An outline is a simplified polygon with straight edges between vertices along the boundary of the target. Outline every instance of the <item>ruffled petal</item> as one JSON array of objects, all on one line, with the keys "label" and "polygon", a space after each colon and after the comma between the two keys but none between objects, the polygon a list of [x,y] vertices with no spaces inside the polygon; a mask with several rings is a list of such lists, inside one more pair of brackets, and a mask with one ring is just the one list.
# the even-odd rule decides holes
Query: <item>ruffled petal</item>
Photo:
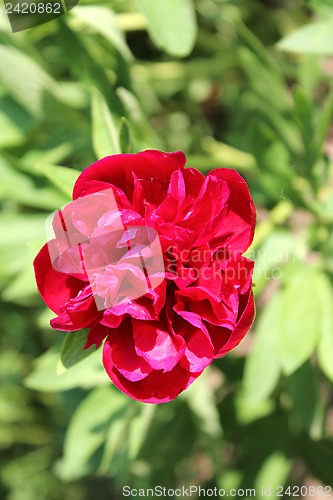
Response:
[{"label": "ruffled petal", "polygon": [[150,375],[141,382],[143,390],[152,397],[165,398],[165,401],[170,401],[179,395],[189,384],[189,380],[193,378],[189,372],[178,365],[177,365],[170,371],[165,373],[161,370],[153,370]]},{"label": "ruffled petal", "polygon": [[202,372],[212,362],[214,355],[214,349],[208,334],[206,334],[202,329],[188,327],[185,338],[186,342],[186,349],[183,357],[178,364],[192,373]]},{"label": "ruffled petal", "polygon": [[100,346],[103,341],[110,333],[110,328],[104,326],[99,323],[92,328],[91,328],[88,334],[87,338],[87,342],[84,347],[84,349],[88,349],[90,347],[95,344],[97,349]]},{"label": "ruffled petal", "polygon": [[239,344],[246,334],[250,328],[253,322],[255,314],[255,305],[253,296],[252,287],[247,293],[240,297],[239,318],[235,327],[227,340],[221,349],[220,349],[217,357],[222,356],[235,347]]},{"label": "ruffled petal", "polygon": [[[142,385],[141,381],[136,382],[132,382],[125,378],[117,369],[113,364],[110,356],[105,356],[104,366],[110,378],[116,387],[125,394],[132,398],[132,399],[147,403],[156,404],[169,402],[173,399],[175,399],[168,396],[164,397],[157,394],[152,395],[146,392]],[[193,381],[195,377],[189,377],[189,380]],[[104,352],[103,354],[103,360],[104,358]],[[187,384],[189,385],[189,381]]]},{"label": "ruffled petal", "polygon": [[138,356],[135,350],[131,325],[130,321],[125,321],[113,332],[112,337],[108,337],[105,343],[103,351],[103,361],[105,369],[109,374],[110,368],[109,364],[111,359],[112,361],[111,370],[113,365],[114,365],[121,374],[129,381],[134,382],[141,380],[147,376],[153,369],[142,357]]},{"label": "ruffled petal", "polygon": [[33,263],[38,290],[44,301],[49,308],[57,314],[61,314],[61,307],[72,298],[76,297],[80,290],[82,290],[86,285],[86,283],[70,275],[56,271],[53,267],[51,261],[48,246],[48,244],[45,244],[36,257]]},{"label": "ruffled petal", "polygon": [[89,286],[86,286],[83,290],[79,292],[77,296],[71,299],[61,307],[61,314],[56,318],[52,319],[50,323],[53,328],[65,331],[75,331],[84,328],[88,328],[92,326],[101,318],[103,313],[97,309],[95,298]]},{"label": "ruffled petal", "polygon": [[226,261],[223,273],[223,280],[224,284],[233,284],[231,285],[238,289],[240,294],[244,294],[252,284],[252,277],[254,265],[254,262],[242,256],[237,256],[233,259]]},{"label": "ruffled petal", "polygon": [[212,239],[212,247],[226,245],[229,250],[240,254],[247,250],[253,239],[256,216],[255,208],[247,185],[244,179],[235,170],[226,168],[215,169],[208,174],[208,176],[213,176],[226,182],[230,192],[228,200],[228,210],[223,222]]},{"label": "ruffled petal", "polygon": [[153,322],[137,321],[133,320],[133,336],[135,345],[135,349],[138,355],[142,356],[154,370],[163,370],[163,372],[170,372],[182,357],[185,351],[185,340],[180,336],[168,331],[167,325],[160,322]]},{"label": "ruffled petal", "polygon": [[109,183],[123,190],[127,195],[131,203],[133,198],[134,182],[132,172],[135,173],[138,179],[149,179],[164,185],[167,188],[172,172],[177,169],[183,168],[186,162],[186,158],[183,152],[165,153],[154,150],[149,150],[136,154],[123,154],[106,157],[94,163],[88,167],[81,173],[74,186],[73,195],[74,200],[81,196],[86,186],[89,181],[99,181]]}]

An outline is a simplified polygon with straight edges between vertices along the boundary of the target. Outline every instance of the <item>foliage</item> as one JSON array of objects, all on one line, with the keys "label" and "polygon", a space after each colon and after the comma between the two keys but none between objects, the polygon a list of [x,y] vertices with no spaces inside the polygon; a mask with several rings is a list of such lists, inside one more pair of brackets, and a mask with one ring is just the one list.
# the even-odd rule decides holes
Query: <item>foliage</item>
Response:
[{"label": "foliage", "polygon": [[[43,25],[13,35],[2,8],[0,20],[0,222],[1,230],[0,253],[1,310],[0,351],[0,496],[10,500],[120,498],[124,484],[138,489],[157,486],[200,485],[207,488],[256,488],[260,497],[261,486],[311,485],[314,480],[332,486],[333,318],[333,161],[331,129],[333,100],[331,91],[333,3],[329,0],[277,2],[218,0],[116,0],[112,2],[83,0],[67,14]],[[45,241],[45,221],[50,213],[68,202],[77,173],[103,155],[147,149],[184,150],[190,164],[205,173],[220,165],[235,168],[247,179],[258,210],[259,220],[255,240],[247,255],[256,261],[255,282],[257,318],[249,337],[233,352],[216,362],[183,394],[173,402],[155,407],[132,401],[111,385],[101,365],[100,351],[81,352],[85,333],[53,332],[48,325],[51,317],[36,292],[31,261]]]}]

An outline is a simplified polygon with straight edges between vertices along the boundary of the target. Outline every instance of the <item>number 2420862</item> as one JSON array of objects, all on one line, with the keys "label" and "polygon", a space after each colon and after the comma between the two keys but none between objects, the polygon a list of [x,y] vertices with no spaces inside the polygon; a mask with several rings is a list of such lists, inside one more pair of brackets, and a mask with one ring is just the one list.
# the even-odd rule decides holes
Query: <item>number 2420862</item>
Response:
[{"label": "number 2420862", "polygon": [[61,9],[61,5],[59,2],[53,3],[25,3],[20,4],[20,2],[13,7],[13,3],[6,3],[6,10],[7,14],[33,14],[37,13],[42,14],[62,14]]}]

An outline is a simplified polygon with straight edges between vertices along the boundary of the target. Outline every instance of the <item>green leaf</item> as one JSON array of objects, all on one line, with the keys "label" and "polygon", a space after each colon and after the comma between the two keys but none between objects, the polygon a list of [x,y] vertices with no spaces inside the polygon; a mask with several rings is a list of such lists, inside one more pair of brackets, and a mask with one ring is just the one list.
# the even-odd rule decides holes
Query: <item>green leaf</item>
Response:
[{"label": "green leaf", "polygon": [[131,145],[131,133],[129,124],[127,120],[123,117],[121,121],[121,124],[119,134],[119,138],[120,148],[122,153],[130,153],[132,148]]},{"label": "green leaf", "polygon": [[320,151],[324,143],[330,128],[332,122],[333,106],[333,95],[331,91],[324,105],[319,117],[317,129],[317,147],[319,151]]},{"label": "green leaf", "polygon": [[[31,259],[29,259],[25,267],[12,279],[7,287],[6,286],[1,295],[2,299],[6,301],[17,303],[21,305],[31,305],[36,302],[37,294],[37,288],[35,282],[35,277],[33,267],[31,264],[34,254]],[[27,249],[27,255],[31,254],[31,249]]]},{"label": "green leaf", "polygon": [[124,397],[118,390],[116,396],[121,409],[115,413],[110,420],[110,424],[107,433],[101,461],[98,468],[98,472],[102,474],[106,474],[111,470],[115,470],[115,474],[118,476],[122,469],[121,465],[126,457],[128,452],[128,448],[130,436],[130,429],[135,420],[135,415],[137,412],[140,403],[137,402]]},{"label": "green leaf", "polygon": [[[324,484],[331,485],[332,483],[332,472],[333,452],[331,444],[328,439],[315,441],[309,438],[307,435],[303,434],[301,439],[298,442],[301,455],[304,459],[305,464],[308,469],[312,471],[313,476],[315,477]],[[331,488],[327,490],[331,495]]]},{"label": "green leaf", "polygon": [[333,0],[305,0],[305,2],[309,8],[310,8],[323,14],[324,15],[332,15],[333,13]]},{"label": "green leaf", "polygon": [[278,322],[279,334],[279,343],[278,350],[280,360],[284,373],[288,375],[296,370],[310,357],[318,343],[323,324],[323,315],[326,307],[330,308],[331,305],[325,291],[325,276],[318,272],[315,266],[303,265],[293,270],[282,293]]},{"label": "green leaf", "polygon": [[193,48],[196,38],[197,29],[194,6],[192,0],[135,0],[139,9],[146,18],[148,23],[148,30],[151,37],[156,45],[171,55],[180,56],[185,56],[190,54]]},{"label": "green leaf", "polygon": [[294,114],[295,120],[303,136],[306,147],[313,142],[313,130],[314,108],[308,97],[300,86],[296,86],[293,93],[294,101]]},{"label": "green leaf", "polygon": [[328,19],[323,21],[314,22],[310,24],[303,26],[285,37],[276,46],[281,50],[289,52],[318,54],[321,55],[333,55],[333,18]]},{"label": "green leaf", "polygon": [[2,97],[0,100],[0,128],[1,132],[0,139],[0,148],[17,146],[23,144],[27,139],[28,134],[32,128],[33,120],[31,116],[20,106],[13,100],[8,97]]},{"label": "green leaf", "polygon": [[93,145],[96,156],[99,159],[107,156],[121,153],[116,125],[110,112],[106,102],[100,91],[96,89],[93,89],[92,102],[92,121]]},{"label": "green leaf", "polygon": [[280,451],[276,451],[270,455],[264,462],[256,477],[255,482],[256,490],[262,492],[262,487],[266,493],[266,496],[275,496],[274,492],[276,492],[278,487],[284,485],[288,477],[290,471],[291,463],[289,459]]},{"label": "green leaf", "polygon": [[15,301],[16,298],[27,298],[29,301],[29,295],[34,295],[37,291],[33,274],[32,261],[37,252],[28,245],[33,242],[39,249],[45,241],[45,215],[31,214],[27,215],[2,212],[0,216],[1,237],[0,242],[0,280],[7,284],[3,298],[10,301]]},{"label": "green leaf", "polygon": [[96,452],[105,442],[109,431],[114,423],[123,421],[130,400],[109,383],[109,385],[95,389],[84,399],[75,412],[71,420],[66,436],[64,448],[64,456],[60,468],[60,475],[67,480],[72,480],[83,476],[91,472],[93,465],[91,462],[92,457]]},{"label": "green leaf", "polygon": [[123,34],[120,30],[115,15],[109,7],[97,6],[92,6],[78,6],[72,11],[71,15],[75,18],[81,21],[85,25],[91,28],[95,31],[100,34],[106,39],[115,47],[116,47],[125,59],[130,60],[132,56],[124,38]]},{"label": "green leaf", "polygon": [[216,402],[214,392],[211,386],[209,374],[213,372],[207,368],[203,373],[182,395],[187,401],[189,406],[198,419],[199,423],[199,427],[204,433],[216,438],[222,435],[222,430],[220,418],[216,406]]},{"label": "green leaf", "polygon": [[272,414],[275,409],[275,403],[272,399],[268,399],[262,400],[258,403],[254,403],[249,401],[243,391],[239,391],[235,397],[235,408],[238,422],[242,424],[248,424]]},{"label": "green leaf", "polygon": [[332,287],[327,277],[322,284],[323,288],[323,292],[327,296],[326,303],[327,307],[323,314],[323,326],[321,335],[317,351],[318,360],[320,367],[326,376],[333,382],[333,311],[332,307],[333,301],[333,296]]},{"label": "green leaf", "polygon": [[81,172],[74,169],[60,166],[36,164],[34,169],[39,172],[48,179],[67,196],[68,196],[71,201],[72,195],[74,185],[77,179]]},{"label": "green leaf", "polygon": [[57,369],[59,357],[61,349],[61,344],[52,348],[36,360],[34,370],[25,378],[24,382],[27,387],[34,390],[52,392],[64,391],[79,387],[88,388],[94,387],[110,382],[102,363],[102,355],[101,350],[97,350],[92,354],[75,365],[69,370],[57,375]]},{"label": "green leaf", "polygon": [[10,163],[4,158],[0,157],[0,175],[1,179],[0,192],[0,199],[5,199],[15,200],[19,203],[29,206],[54,210],[68,201],[68,197],[64,196],[59,190],[52,187],[39,187],[35,186],[32,176],[19,171]]},{"label": "green leaf", "polygon": [[82,360],[96,351],[95,345],[85,350],[83,349],[87,342],[87,330],[82,330],[78,332],[69,332],[66,337],[63,345],[61,350],[59,363],[58,368],[58,374],[60,374],[64,371],[77,363]]},{"label": "green leaf", "polygon": [[262,311],[255,324],[255,334],[254,343],[250,353],[247,357],[245,364],[243,382],[244,380],[244,398],[252,405],[257,405],[269,397],[276,386],[280,376],[281,369],[277,351],[279,331],[277,324],[280,310],[281,295],[276,293]]},{"label": "green leaf", "polygon": [[314,420],[315,416],[318,397],[318,389],[316,375],[310,362],[308,361],[304,364],[288,377],[286,381],[286,385],[288,392],[291,396],[293,401],[293,410],[298,416],[307,431],[309,431]]},{"label": "green leaf", "polygon": [[[262,226],[257,227],[258,231],[256,237],[260,238],[260,229],[269,233],[257,250],[251,250],[251,247],[246,253],[246,257],[255,261],[255,266],[253,276],[253,280],[256,285],[256,293],[261,292],[268,282],[273,279],[278,280],[283,273],[283,268],[286,263],[291,261],[296,262],[306,251],[304,242],[298,237],[286,231],[281,230],[277,230],[270,232],[272,228],[272,222],[265,221]],[[281,201],[281,210],[283,208]]]},{"label": "green leaf", "polygon": [[130,425],[129,434],[128,453],[130,458],[132,459],[136,458],[139,452],[141,447],[145,441],[148,432],[152,421],[156,413],[157,405],[146,404],[142,406],[140,413],[137,416],[133,418]]},{"label": "green leaf", "polygon": [[0,69],[0,78],[8,93],[32,115],[39,117],[43,114],[44,98],[45,93],[56,95],[58,88],[56,81],[34,60],[29,56],[13,47],[2,45],[0,47],[0,58],[1,62]]},{"label": "green leaf", "polygon": [[[257,167],[255,158],[250,154],[233,147],[227,144],[217,141],[212,137],[207,137],[202,140],[202,146],[205,152],[212,156],[218,165],[226,165],[230,168],[234,168],[241,171],[248,172],[256,172]],[[212,168],[207,167],[203,170],[209,171]],[[189,164],[193,165],[189,158]]]},{"label": "green leaf", "polygon": [[137,135],[141,142],[141,149],[162,148],[160,137],[155,133],[150,124],[145,113],[142,108],[141,104],[138,99],[134,94],[123,87],[117,87],[116,93],[125,109],[126,115],[131,122]]},{"label": "green leaf", "polygon": [[[288,98],[286,90],[285,83],[279,74],[272,67],[269,53],[266,48],[262,46],[260,50],[264,52],[264,55],[255,53],[252,47],[251,49],[242,45],[238,49],[238,56],[240,59],[242,66],[249,76],[253,90],[259,95],[276,110],[285,111],[288,109]],[[257,41],[261,46],[261,42]]]}]

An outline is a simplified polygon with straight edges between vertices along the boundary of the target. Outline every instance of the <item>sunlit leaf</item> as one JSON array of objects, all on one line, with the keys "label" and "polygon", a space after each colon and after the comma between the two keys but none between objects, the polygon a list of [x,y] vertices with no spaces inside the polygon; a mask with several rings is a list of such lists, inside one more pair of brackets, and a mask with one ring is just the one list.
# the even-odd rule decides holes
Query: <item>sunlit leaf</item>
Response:
[{"label": "sunlit leaf", "polygon": [[83,24],[92,28],[108,40],[112,45],[116,47],[123,56],[127,59],[131,59],[131,54],[126,43],[123,35],[116,20],[116,16],[109,7],[87,5],[89,6],[77,6],[71,13],[75,18],[80,20]]},{"label": "sunlit leaf", "polygon": [[129,435],[129,448],[128,452],[131,459],[135,458],[138,454],[142,445],[145,441],[151,423],[155,415],[157,405],[143,405],[140,412],[136,417],[132,419],[130,426]]},{"label": "sunlit leaf", "polygon": [[126,411],[129,401],[127,398],[110,384],[110,385],[93,390],[83,401],[77,409],[71,420],[66,436],[64,450],[64,456],[62,461],[60,471],[63,478],[70,479],[76,479],[83,476],[91,471],[90,459],[100,446],[104,444],[109,430],[113,423],[122,420]]},{"label": "sunlit leaf", "polygon": [[61,350],[59,363],[58,368],[58,372],[59,374],[69,368],[81,361],[85,358],[96,351],[95,345],[85,350],[83,349],[87,342],[87,330],[82,330],[77,332],[69,332],[66,337]]},{"label": "sunlit leaf", "polygon": [[286,379],[286,387],[293,400],[293,409],[304,426],[308,432],[309,431],[314,420],[317,404],[317,399],[319,395],[315,373],[310,362],[308,361]]},{"label": "sunlit leaf", "polygon": [[121,152],[119,142],[117,129],[113,118],[102,94],[96,89],[94,88],[92,98],[92,110],[93,144],[96,156],[99,159],[109,155],[118,154]]},{"label": "sunlit leaf", "polygon": [[149,32],[156,45],[172,55],[185,56],[189,54],[192,50],[195,42],[197,29],[194,8],[192,0],[136,0],[136,4],[147,20]]},{"label": "sunlit leaf", "polygon": [[64,167],[45,164],[37,164],[36,168],[40,173],[51,181],[58,188],[66,195],[67,195],[70,200],[72,197],[73,188],[74,184],[81,172],[74,169]]},{"label": "sunlit leaf", "polygon": [[128,121],[124,118],[122,118],[121,123],[119,134],[119,138],[120,148],[122,153],[130,153],[131,151],[131,132],[130,127]]},{"label": "sunlit leaf", "polygon": [[32,176],[24,173],[20,171],[2,157],[0,157],[0,174],[1,178],[0,193],[0,199],[8,199],[15,200],[23,205],[24,205],[52,210],[57,208],[66,203],[68,199],[58,188],[52,187],[37,187],[34,182]]},{"label": "sunlit leaf", "polygon": [[325,19],[327,20],[314,22],[299,28],[282,39],[277,45],[279,49],[289,52],[318,54],[321,55],[333,55],[333,18]]},{"label": "sunlit leaf", "polygon": [[0,76],[3,84],[11,96],[29,112],[33,115],[40,117],[43,113],[43,101],[45,94],[56,93],[57,89],[57,85],[55,81],[38,63],[26,54],[13,47],[2,45],[0,47],[0,58],[1,62],[0,69]]},{"label": "sunlit leaf", "polygon": [[79,387],[88,388],[94,387],[110,382],[102,364],[102,352],[98,350],[72,367],[59,375],[57,375],[57,369],[61,346],[56,346],[45,353],[35,361],[35,369],[25,378],[25,384],[28,388],[40,391],[56,392],[63,391]]},{"label": "sunlit leaf", "polygon": [[287,479],[290,470],[291,464],[290,460],[280,451],[275,451],[265,460],[255,480],[256,490],[261,493],[264,491],[263,499],[266,496],[272,496],[272,492],[276,492],[278,487],[284,485]]},{"label": "sunlit leaf", "polygon": [[332,310],[333,296],[332,287],[329,281],[325,279],[322,284],[323,290],[327,298],[326,303],[327,308],[323,312],[323,326],[319,343],[317,350],[318,361],[321,369],[329,379],[333,382],[333,308]]},{"label": "sunlit leaf", "polygon": [[319,340],[323,324],[322,320],[325,309],[332,306],[325,292],[325,277],[317,271],[315,267],[303,265],[295,269],[288,279],[287,284],[282,293],[278,322],[279,334],[279,342],[278,349],[280,362],[285,373],[290,374],[302,365],[310,356],[313,352]]},{"label": "sunlit leaf", "polygon": [[255,333],[254,344],[249,354],[246,359],[244,375],[244,397],[250,404],[257,405],[264,400],[269,397],[275,388],[279,379],[281,369],[277,350],[279,331],[277,323],[280,311],[280,306],[281,298],[280,294],[276,294],[265,307],[259,316],[255,326]]},{"label": "sunlit leaf", "polygon": [[222,429],[220,419],[217,411],[214,392],[211,386],[209,374],[210,373],[207,368],[203,373],[187,391],[183,393],[183,397],[187,400],[189,406],[199,420],[199,428],[205,433],[214,437],[219,437],[222,433]]}]

